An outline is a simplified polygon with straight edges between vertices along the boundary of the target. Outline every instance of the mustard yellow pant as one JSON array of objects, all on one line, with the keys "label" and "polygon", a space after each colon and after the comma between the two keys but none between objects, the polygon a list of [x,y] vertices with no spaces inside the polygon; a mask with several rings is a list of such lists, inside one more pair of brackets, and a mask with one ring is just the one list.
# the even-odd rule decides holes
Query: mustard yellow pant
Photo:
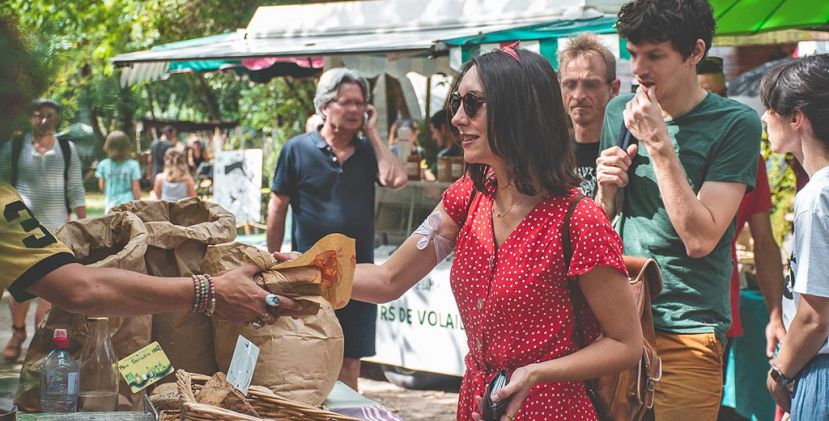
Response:
[{"label": "mustard yellow pant", "polygon": [[722,397],[723,345],[713,333],[691,334],[675,334],[657,331],[656,342],[659,355],[662,360],[662,378],[656,387],[653,414],[656,421],[716,421]]}]

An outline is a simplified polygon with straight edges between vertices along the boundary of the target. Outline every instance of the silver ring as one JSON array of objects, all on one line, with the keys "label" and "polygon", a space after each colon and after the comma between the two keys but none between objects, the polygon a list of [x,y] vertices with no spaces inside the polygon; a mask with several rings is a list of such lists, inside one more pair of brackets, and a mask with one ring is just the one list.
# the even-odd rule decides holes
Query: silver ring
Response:
[{"label": "silver ring", "polygon": [[272,323],[274,321],[272,316],[267,312],[260,314],[257,320],[262,324],[265,325]]},{"label": "silver ring", "polygon": [[281,302],[281,300],[278,295],[274,294],[268,294],[264,299],[266,306],[273,307],[275,308],[280,306]]},{"label": "silver ring", "polygon": [[265,325],[260,321],[262,320],[257,319],[257,320],[250,323],[250,326],[254,328],[255,329],[260,329]]}]

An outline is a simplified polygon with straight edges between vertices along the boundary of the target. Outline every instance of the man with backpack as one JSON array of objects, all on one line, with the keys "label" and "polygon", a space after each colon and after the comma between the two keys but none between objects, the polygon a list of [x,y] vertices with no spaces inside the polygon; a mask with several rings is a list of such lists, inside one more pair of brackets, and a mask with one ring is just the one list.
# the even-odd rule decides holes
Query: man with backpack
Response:
[{"label": "man with backpack", "polygon": [[[85,200],[80,159],[73,143],[55,135],[59,124],[61,107],[57,102],[49,99],[40,99],[33,103],[30,121],[32,128],[31,133],[15,137],[0,150],[0,181],[4,181],[14,186],[22,197],[26,205],[43,225],[53,232],[67,220],[73,210],[79,219],[86,218]],[[3,357],[7,360],[17,360],[26,337],[26,315],[29,307],[28,303],[18,303],[11,299],[10,303],[13,325],[12,336],[3,351]],[[37,325],[50,307],[48,302],[40,299],[35,320]]]}]

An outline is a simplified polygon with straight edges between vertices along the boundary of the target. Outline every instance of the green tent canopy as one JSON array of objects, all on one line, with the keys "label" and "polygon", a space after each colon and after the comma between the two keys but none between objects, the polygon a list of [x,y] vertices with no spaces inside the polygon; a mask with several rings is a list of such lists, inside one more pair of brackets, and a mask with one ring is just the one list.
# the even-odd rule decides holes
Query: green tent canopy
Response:
[{"label": "green tent canopy", "polygon": [[[175,72],[188,71],[201,72],[214,71],[227,66],[241,66],[241,60],[195,60],[193,61],[170,61],[167,71],[171,73]],[[153,47],[150,51],[156,51],[169,50],[206,45],[222,42],[241,37],[239,33],[232,32],[222,34],[169,43]]]},{"label": "green tent canopy", "polygon": [[714,15],[717,22],[717,35],[742,35],[768,31],[797,28],[804,29],[810,29],[829,30],[829,1],[825,0],[709,0],[714,10]]},{"label": "green tent canopy", "polygon": [[[504,43],[519,41],[521,47],[533,50],[545,57],[557,68],[557,62],[558,40],[586,32],[598,34],[616,34],[615,26],[616,16],[603,15],[594,18],[565,20],[558,20],[546,23],[481,34],[473,36],[442,40],[441,42],[450,48],[450,54],[453,67]],[[627,58],[627,52],[620,39],[620,53],[623,58]]]}]

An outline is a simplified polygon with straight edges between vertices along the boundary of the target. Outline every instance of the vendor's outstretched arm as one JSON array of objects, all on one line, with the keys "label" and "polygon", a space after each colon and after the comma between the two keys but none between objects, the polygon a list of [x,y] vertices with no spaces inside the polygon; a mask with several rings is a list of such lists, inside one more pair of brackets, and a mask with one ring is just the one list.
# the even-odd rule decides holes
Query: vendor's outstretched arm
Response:
[{"label": "vendor's outstretched arm", "polygon": [[[445,241],[440,239],[434,239],[423,241],[426,236],[419,234],[412,234],[392,255],[388,260],[381,265],[369,264],[358,264],[354,278],[352,297],[357,300],[376,303],[384,303],[398,298],[430,272],[439,262],[436,247],[436,241]],[[440,226],[435,233],[453,244],[460,228],[445,211],[441,201],[432,213],[440,215]],[[418,242],[426,246],[422,249],[418,249]]]},{"label": "vendor's outstretched arm", "polygon": [[[123,317],[177,311],[188,311],[193,307],[194,291],[193,281],[190,277],[162,278],[125,270],[110,268],[89,268],[77,263],[71,263],[60,267],[50,272],[28,288],[28,292],[43,298],[59,307],[73,313],[98,316]],[[246,265],[214,277],[216,304],[215,316],[242,324],[247,324],[255,320],[267,310],[263,301],[268,292],[253,283],[252,276],[260,270],[255,265]],[[280,297],[282,302],[276,315],[293,315],[302,310],[302,304],[285,297]]]}]

